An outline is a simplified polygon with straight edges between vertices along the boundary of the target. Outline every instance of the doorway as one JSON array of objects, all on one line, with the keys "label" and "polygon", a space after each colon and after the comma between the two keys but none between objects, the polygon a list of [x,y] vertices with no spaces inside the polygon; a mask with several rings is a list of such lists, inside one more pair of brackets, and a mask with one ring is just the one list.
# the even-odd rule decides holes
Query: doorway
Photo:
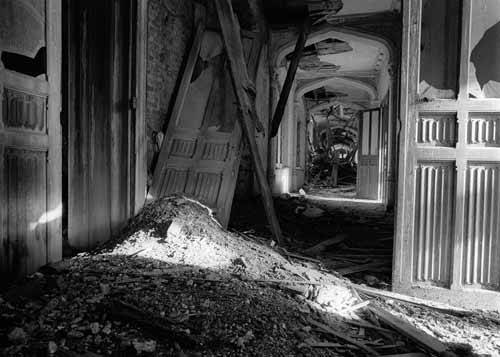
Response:
[{"label": "doorway", "polygon": [[[316,198],[342,202],[358,201],[391,209],[393,205],[395,168],[396,162],[394,153],[396,142],[397,83],[398,75],[394,76],[394,68],[398,67],[398,60],[394,46],[383,38],[350,29],[325,27],[310,35],[297,71],[293,105],[289,105],[277,137],[273,140],[274,182],[275,193],[305,193]],[[286,64],[290,59],[293,46],[283,46],[276,60],[278,80],[285,78]]]},{"label": "doorway", "polygon": [[98,245],[119,232],[123,225],[134,212],[134,180],[135,164],[134,153],[135,131],[135,48],[135,13],[136,5],[134,0],[83,1],[63,0],[63,38],[62,75],[63,187],[63,240],[66,254]]}]

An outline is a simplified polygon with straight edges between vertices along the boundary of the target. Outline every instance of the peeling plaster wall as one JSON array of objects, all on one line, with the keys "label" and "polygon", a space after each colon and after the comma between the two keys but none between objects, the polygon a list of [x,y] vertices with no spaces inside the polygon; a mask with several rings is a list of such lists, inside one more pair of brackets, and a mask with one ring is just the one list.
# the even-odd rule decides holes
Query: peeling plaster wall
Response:
[{"label": "peeling plaster wall", "polygon": [[181,69],[191,42],[194,21],[193,6],[191,1],[179,0],[149,0],[148,7],[148,30],[147,53],[147,80],[146,111],[148,155],[148,170],[152,170],[152,161],[159,148],[155,143],[156,133],[160,132],[165,125],[169,109],[173,103],[175,91],[181,74]]}]

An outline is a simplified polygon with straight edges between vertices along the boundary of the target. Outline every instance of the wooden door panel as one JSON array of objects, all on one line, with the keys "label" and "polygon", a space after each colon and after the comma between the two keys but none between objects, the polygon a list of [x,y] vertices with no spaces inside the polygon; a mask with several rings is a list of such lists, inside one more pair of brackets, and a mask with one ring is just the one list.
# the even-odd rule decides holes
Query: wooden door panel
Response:
[{"label": "wooden door panel", "polygon": [[357,198],[372,199],[379,199],[379,188],[380,174],[379,170],[380,162],[380,109],[368,111],[363,112],[362,117],[359,123],[359,140],[357,178]]},{"label": "wooden door panel", "polygon": [[[154,197],[161,197],[177,193],[189,195],[210,207],[221,224],[227,226],[239,168],[241,137],[241,130],[237,120],[237,110],[233,87],[227,66],[228,66],[219,35],[206,31],[203,35],[202,48],[207,47],[203,42],[209,41],[217,45],[211,52],[212,58],[205,58],[209,63],[207,68],[193,81],[189,85],[185,102],[178,121],[169,123],[155,173],[150,194]],[[254,41],[245,39],[247,59],[255,54],[251,50]],[[201,52],[198,56],[204,56]]]},{"label": "wooden door panel", "polygon": [[415,179],[415,222],[413,268],[413,274],[415,281],[424,282],[433,282],[439,285],[446,285],[449,281],[452,258],[451,254],[453,235],[453,217],[455,192],[454,183],[456,179],[454,162],[441,161],[435,162],[429,161],[422,161],[417,164]]},{"label": "wooden door panel", "polygon": [[[496,0],[465,0],[458,5],[463,6],[462,15],[456,10],[457,2],[444,2],[429,15],[429,0],[410,0],[404,12],[406,52],[403,56],[402,88],[407,89],[402,95],[403,136],[401,150],[401,168],[393,280],[393,285],[396,290],[419,296],[429,297],[469,307],[472,302],[478,308],[500,308],[500,164],[499,132],[500,102],[494,91],[497,85],[494,72],[484,68],[484,55],[488,56],[488,61],[498,63],[500,51],[484,51],[482,59],[479,48],[496,36],[495,44],[500,40],[500,31],[495,30],[500,19],[500,6]],[[451,39],[445,52],[427,50],[430,37],[424,34],[432,31],[432,24],[441,28],[443,24],[461,24],[462,31],[461,40]],[[426,76],[426,83],[441,84],[433,89],[422,92],[422,83],[417,76]],[[461,71],[445,63],[455,63],[456,59],[450,57],[457,57]],[[461,50],[458,55],[454,45],[458,40]],[[432,71],[422,67],[434,65]],[[420,22],[421,26],[409,26]],[[432,22],[425,17],[432,16]]]},{"label": "wooden door panel", "polygon": [[[60,129],[59,124],[60,82],[60,4],[58,0],[32,1],[30,5],[21,1],[2,1],[2,14],[8,17],[6,30],[0,29],[2,34],[9,34],[10,38],[0,38],[0,52],[5,51],[14,56],[26,56],[26,63],[34,62],[33,58],[46,52],[47,62],[42,74],[35,77],[20,72],[30,72],[32,68],[19,66],[14,62],[7,60],[3,67],[0,62],[0,201],[3,205],[0,209],[0,268],[3,277],[15,278],[34,271],[42,265],[61,259],[62,243],[60,220],[62,210],[60,184]],[[32,32],[33,28],[41,28],[45,31]]]},{"label": "wooden door panel", "polygon": [[103,1],[65,0],[67,16],[66,22],[68,35],[65,39],[68,57],[65,63],[67,75],[65,81],[68,98],[65,109],[67,116],[68,154],[68,242],[71,247],[77,249],[87,249],[107,240],[114,234],[118,233],[133,212],[131,205],[132,159],[132,123],[129,104],[131,94],[129,90],[133,78],[130,65],[133,61],[129,38],[133,26],[130,22],[132,1],[114,0]]}]

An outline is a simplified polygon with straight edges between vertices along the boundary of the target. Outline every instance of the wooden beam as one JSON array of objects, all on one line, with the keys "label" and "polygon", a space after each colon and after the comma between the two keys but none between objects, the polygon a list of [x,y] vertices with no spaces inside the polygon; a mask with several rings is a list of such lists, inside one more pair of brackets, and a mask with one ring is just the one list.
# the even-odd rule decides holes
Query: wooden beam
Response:
[{"label": "wooden beam", "polygon": [[230,0],[214,0],[215,4],[230,65],[231,75],[236,98],[238,102],[240,114],[238,117],[243,133],[247,140],[249,147],[253,165],[260,189],[264,206],[271,228],[271,230],[277,243],[281,244],[281,231],[274,207],[271,192],[262,163],[255,138],[255,124],[252,120],[252,114],[254,111],[249,95],[255,87],[248,77],[247,67],[245,62],[243,48],[240,36],[239,25],[232,8]]},{"label": "wooden beam", "polygon": [[365,344],[339,331],[334,330],[330,327],[315,320],[308,316],[307,320],[308,324],[316,327],[325,332],[330,334],[351,344],[358,347],[366,352],[371,356],[379,356],[380,354]]},{"label": "wooden beam", "polygon": [[288,69],[287,74],[272,121],[270,133],[270,137],[276,136],[283,117],[286,106],[293,84],[300,60],[301,59],[310,29],[310,21],[308,16],[303,24],[298,37],[292,59]]},{"label": "wooden beam", "polygon": [[368,309],[373,313],[385,324],[391,327],[400,333],[439,356],[446,357],[456,357],[456,355],[449,351],[447,346],[436,338],[418,329],[406,321],[380,308],[373,306],[369,306]]}]

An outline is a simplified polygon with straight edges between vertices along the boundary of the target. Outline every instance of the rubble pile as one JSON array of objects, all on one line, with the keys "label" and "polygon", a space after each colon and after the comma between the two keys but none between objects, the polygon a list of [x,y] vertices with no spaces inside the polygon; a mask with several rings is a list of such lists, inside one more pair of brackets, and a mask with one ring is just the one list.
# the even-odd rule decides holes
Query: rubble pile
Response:
[{"label": "rubble pile", "polygon": [[82,254],[44,268],[0,294],[0,352],[6,356],[173,356],[349,356],[388,355],[402,353],[447,351],[450,346],[456,351],[468,351],[452,344],[444,345],[431,335],[423,340],[433,342],[432,346],[421,344],[415,337],[405,334],[408,322],[398,317],[393,303],[366,295],[349,281],[330,271],[317,259],[274,246],[271,241],[247,232],[229,232],[221,228],[205,206],[186,198],[177,196],[160,200],[146,207],[124,230],[124,234],[93,252]]}]

